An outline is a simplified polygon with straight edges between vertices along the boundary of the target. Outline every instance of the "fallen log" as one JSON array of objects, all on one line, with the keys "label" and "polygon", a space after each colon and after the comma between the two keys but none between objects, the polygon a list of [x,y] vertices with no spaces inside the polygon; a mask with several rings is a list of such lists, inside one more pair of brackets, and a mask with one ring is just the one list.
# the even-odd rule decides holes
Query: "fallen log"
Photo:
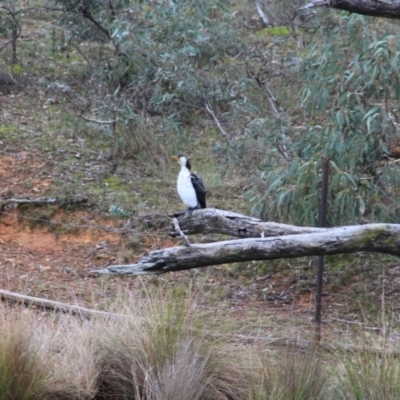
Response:
[{"label": "fallen log", "polygon": [[73,196],[55,197],[51,197],[29,198],[12,198],[0,199],[0,212],[4,210],[8,205],[13,204],[22,205],[29,204],[34,205],[57,204],[65,205],[68,204],[72,204],[87,203],[89,198],[79,195],[71,195]]},{"label": "fallen log", "polygon": [[90,271],[90,275],[104,274],[113,275],[129,275],[156,274],[234,262],[244,262],[254,260],[265,260],[320,255],[328,255],[344,253],[352,253],[360,251],[377,252],[400,256],[400,224],[368,224],[367,225],[327,228],[319,232],[264,238],[254,238],[230,240],[204,244],[193,244],[189,246],[181,246],[157,250],[153,251],[146,255],[136,264],[120,265],[112,265],[104,269]]},{"label": "fallen log", "polygon": [[81,306],[68,304],[56,301],[35,297],[30,296],[12,292],[0,289],[0,297],[3,301],[7,301],[15,303],[21,303],[26,306],[30,307],[31,306],[50,310],[55,311],[59,311],[76,315],[88,317],[89,316],[98,315],[110,317],[111,316],[121,316],[116,314],[108,312],[98,310],[90,309]]}]

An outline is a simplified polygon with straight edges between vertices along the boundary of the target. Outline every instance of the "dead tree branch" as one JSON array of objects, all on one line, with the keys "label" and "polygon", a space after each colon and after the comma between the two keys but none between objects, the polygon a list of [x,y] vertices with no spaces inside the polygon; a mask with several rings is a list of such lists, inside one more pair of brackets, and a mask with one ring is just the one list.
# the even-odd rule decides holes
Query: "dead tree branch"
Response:
[{"label": "dead tree branch", "polygon": [[190,243],[187,237],[182,231],[180,228],[179,223],[177,218],[174,218],[173,221],[174,227],[176,232],[178,232],[179,236],[182,238],[183,242],[186,247],[190,247]]},{"label": "dead tree branch", "polygon": [[264,12],[261,5],[261,1],[259,0],[255,0],[256,6],[257,11],[265,26],[269,26],[272,25],[269,19],[265,13]]},{"label": "dead tree branch", "polygon": [[27,198],[12,198],[0,199],[0,212],[4,210],[8,205],[13,204],[30,204],[34,205],[55,204],[70,204],[87,203],[89,198],[79,195],[74,195],[67,197],[55,197]]},{"label": "dead tree branch", "polygon": [[76,305],[72,305],[56,301],[24,295],[0,289],[0,298],[5,301],[10,301],[14,303],[21,303],[27,306],[35,306],[35,307],[64,312],[82,316],[86,316],[100,315],[109,317],[110,316],[118,316],[115,314],[108,312],[90,309]]},{"label": "dead tree branch", "polygon": [[229,135],[222,126],[216,115],[210,105],[210,104],[207,103],[206,105],[206,109],[207,111],[212,117],[219,130],[228,143],[228,144],[232,145],[232,140]]},{"label": "dead tree branch", "polygon": [[[297,234],[325,232],[327,228],[300,227],[292,225],[270,222],[266,222],[259,219],[233,212],[217,209],[199,209],[189,213],[187,212],[171,215],[171,217],[177,217],[180,228],[185,234],[190,235],[201,233],[204,234],[210,234],[215,233],[220,234],[224,234],[240,238],[255,238]],[[180,236],[179,232],[172,225],[169,235],[173,237]]]},{"label": "dead tree branch", "polygon": [[300,11],[306,11],[313,8],[320,7],[324,7],[338,9],[354,13],[371,16],[395,19],[400,19],[400,1],[364,0],[313,0],[297,10]]},{"label": "dead tree branch", "polygon": [[206,103],[206,109],[213,119],[217,127],[228,144],[230,146],[235,150],[236,155],[240,161],[241,164],[247,176],[248,174],[247,164],[243,157],[242,153],[238,150],[237,146],[232,138],[228,133],[223,127],[215,113],[209,103]]},{"label": "dead tree branch", "polygon": [[82,2],[82,4],[77,8],[81,12],[82,16],[92,22],[107,38],[113,45],[115,49],[118,56],[123,56],[123,53],[118,42],[113,36],[110,31],[110,30],[94,17],[90,9],[90,2]]},{"label": "dead tree branch", "polygon": [[368,225],[331,228],[323,232],[263,238],[240,239],[203,244],[193,244],[189,247],[182,246],[152,251],[135,264],[125,265],[113,265],[101,270],[94,270],[89,273],[93,275],[100,274],[117,275],[123,274],[128,275],[156,274],[174,271],[178,271],[227,263],[286,258],[321,255],[328,255],[344,253],[351,253],[362,251],[377,252],[400,256],[400,224],[369,224]]},{"label": "dead tree branch", "polygon": [[[269,102],[271,106],[273,112],[278,120],[282,119],[284,112],[277,99],[273,94],[269,88],[267,83],[270,78],[267,79],[265,76],[265,68],[267,64],[267,60],[264,58],[262,61],[262,68],[257,72],[250,66],[246,64],[246,70],[248,78],[254,79],[257,84],[266,94]],[[293,158],[292,155],[288,149],[290,146],[288,145],[290,141],[286,134],[282,133],[282,141],[278,146],[278,150],[285,160],[290,164]]]},{"label": "dead tree branch", "polygon": [[100,120],[89,117],[83,115],[83,112],[79,113],[77,113],[71,110],[67,109],[66,110],[67,112],[84,120],[88,122],[103,125],[112,125],[116,123],[116,121],[115,119],[109,120]]}]

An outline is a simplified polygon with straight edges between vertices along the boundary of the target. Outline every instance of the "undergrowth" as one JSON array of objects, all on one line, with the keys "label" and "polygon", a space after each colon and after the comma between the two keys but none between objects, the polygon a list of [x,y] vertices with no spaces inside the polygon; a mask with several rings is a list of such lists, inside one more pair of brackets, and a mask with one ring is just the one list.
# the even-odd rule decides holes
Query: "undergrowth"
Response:
[{"label": "undergrowth", "polygon": [[[176,299],[169,293],[156,292],[140,297],[119,295],[110,306],[111,316],[75,317],[66,315],[44,314],[34,309],[26,309],[22,313],[4,306],[0,310],[1,321],[0,364],[0,399],[90,399],[191,400],[196,399],[267,400],[370,399],[397,399],[400,393],[397,381],[400,365],[395,346],[391,342],[391,333],[387,330],[375,337],[365,334],[362,347],[357,340],[338,343],[327,341],[317,346],[298,337],[298,342],[288,346],[273,348],[256,341],[251,346],[238,343],[232,330],[220,336],[218,327],[229,321],[212,322],[205,320],[195,294]],[[324,351],[325,344],[329,342],[329,353]]]}]

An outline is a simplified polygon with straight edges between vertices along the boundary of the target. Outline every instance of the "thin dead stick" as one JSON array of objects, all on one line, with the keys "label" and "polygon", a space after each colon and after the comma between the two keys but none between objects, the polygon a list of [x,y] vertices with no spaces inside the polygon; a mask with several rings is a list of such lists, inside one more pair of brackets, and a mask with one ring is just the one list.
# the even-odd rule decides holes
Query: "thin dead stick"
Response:
[{"label": "thin dead stick", "polygon": [[330,1],[328,0],[314,0],[304,6],[299,8],[298,11],[304,11],[308,10],[312,8],[319,7],[330,7]]},{"label": "thin dead stick", "polygon": [[206,103],[206,109],[208,112],[212,117],[219,130],[223,136],[226,140],[228,144],[232,146],[236,149],[236,153],[241,162],[241,163],[245,168],[246,173],[248,176],[248,169],[246,163],[243,158],[242,154],[237,149],[234,144],[232,139],[225,129],[222,126],[216,115],[210,105],[211,104]]},{"label": "thin dead stick", "polygon": [[190,243],[187,237],[182,231],[180,228],[179,223],[177,218],[173,218],[173,222],[175,230],[178,232],[183,241],[185,246],[188,247],[190,247]]},{"label": "thin dead stick", "polygon": [[96,310],[91,309],[75,305],[72,305],[60,302],[24,295],[0,289],[0,298],[5,301],[10,301],[16,303],[21,303],[27,306],[35,306],[41,308],[48,309],[54,311],[59,311],[76,315],[90,317],[88,316],[99,315],[109,317],[126,317],[125,315]]},{"label": "thin dead stick", "polygon": [[222,126],[219,121],[217,117],[212,109],[208,103],[206,104],[206,108],[208,112],[212,117],[217,126],[221,133],[225,138],[230,145],[231,143],[231,139],[229,135]]},{"label": "thin dead stick", "polygon": [[258,342],[262,342],[264,346],[265,345],[288,346],[296,347],[300,349],[303,349],[315,346],[315,342],[308,340],[292,338],[282,337],[267,337],[257,336],[239,335],[241,334],[233,336],[240,341],[250,344]]},{"label": "thin dead stick", "polygon": [[89,122],[102,125],[110,125],[116,123],[116,120],[99,120],[92,118],[84,116],[82,113],[78,113],[74,112],[73,111],[66,108],[65,109],[66,111],[71,114],[75,116],[79,117],[88,122]]},{"label": "thin dead stick", "polygon": [[363,322],[355,321],[351,321],[337,318],[331,317],[330,319],[333,321],[335,321],[346,324],[353,324],[361,326],[365,329],[379,331],[382,329],[380,327],[376,327],[366,326],[365,325]]},{"label": "thin dead stick", "polygon": [[256,8],[258,13],[262,20],[264,24],[264,25],[269,26],[271,25],[271,23],[269,19],[262,9],[260,0],[256,0],[255,2],[256,4]]}]

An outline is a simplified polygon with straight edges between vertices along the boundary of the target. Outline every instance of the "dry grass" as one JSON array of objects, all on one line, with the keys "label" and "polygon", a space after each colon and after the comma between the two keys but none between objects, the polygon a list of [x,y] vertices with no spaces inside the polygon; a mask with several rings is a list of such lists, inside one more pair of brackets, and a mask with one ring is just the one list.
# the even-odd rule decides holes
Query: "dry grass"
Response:
[{"label": "dry grass", "polygon": [[68,316],[61,316],[52,326],[46,325],[46,332],[41,333],[43,337],[47,338],[47,359],[53,367],[53,375],[49,387],[50,393],[57,393],[57,398],[74,399],[90,399],[97,393],[99,372],[95,360],[94,346],[95,338],[94,322],[77,320],[75,317]]},{"label": "dry grass", "polygon": [[31,310],[25,310],[21,313],[5,308],[0,308],[1,325],[0,332],[1,337],[0,346],[0,399],[72,399],[91,399],[95,391],[95,387],[97,371],[92,368],[94,364],[90,355],[89,329],[85,325],[71,318],[64,316],[60,319],[55,316],[41,318],[39,313]]},{"label": "dry grass", "polygon": [[43,314],[35,310],[25,309],[21,315],[8,308],[0,309],[2,324],[0,348],[0,399],[121,399],[220,399],[245,399],[250,390],[250,380],[239,366],[239,358],[227,352],[222,345],[207,338],[198,321],[195,302],[191,299],[185,300],[167,301],[157,292],[140,299],[126,298],[116,300],[111,308],[118,309],[118,315],[109,318],[101,317],[85,320],[66,315]]},{"label": "dry grass", "polygon": [[259,355],[260,371],[255,377],[260,380],[258,384],[254,385],[255,391],[253,397],[256,399],[281,400],[326,400],[330,398],[326,389],[330,380],[326,366],[322,361],[321,353],[315,348],[312,347],[306,350],[301,350],[294,348],[283,349],[276,354],[263,352]]},{"label": "dry grass", "polygon": [[[234,328],[228,329],[229,318],[219,320],[219,324],[209,319],[218,317],[210,315],[205,319],[194,293],[177,297],[164,290],[150,294],[144,289],[145,295],[120,295],[109,308],[119,313],[111,317],[96,316],[92,321],[66,315],[42,313],[37,310],[0,308],[0,400],[19,399],[59,399],[83,400],[88,399],[197,400],[303,400],[358,399],[375,400],[400,398],[398,379],[400,364],[394,346],[387,340],[380,343],[380,350],[376,352],[377,337],[363,340],[365,348],[355,346],[353,352],[339,350],[333,354],[323,354],[321,349],[282,348],[273,350],[235,342]],[[224,330],[224,335],[217,334]]]},{"label": "dry grass", "polygon": [[400,387],[399,383],[400,363],[398,349],[394,343],[386,341],[377,349],[377,340],[365,337],[363,342],[360,346],[361,350],[338,355],[337,374],[337,398],[345,400],[394,400],[400,398]]},{"label": "dry grass", "polygon": [[0,399],[9,399],[13,398],[22,400],[29,399],[39,399],[45,394],[46,382],[48,378],[48,370],[41,353],[41,347],[39,342],[31,337],[31,333],[27,330],[23,329],[23,322],[13,318],[6,321],[4,313],[2,316],[0,350]]},{"label": "dry grass", "polygon": [[232,359],[221,354],[221,347],[205,338],[194,316],[194,303],[190,301],[186,303],[170,303],[163,301],[160,297],[154,296],[138,307],[134,302],[126,303],[123,312],[129,317],[115,321],[109,321],[99,342],[99,360],[101,367],[100,381],[101,393],[107,398],[121,399],[125,398],[153,400],[160,399],[180,399],[184,400],[203,399],[240,399],[246,389],[247,381],[239,368],[233,368]]}]

